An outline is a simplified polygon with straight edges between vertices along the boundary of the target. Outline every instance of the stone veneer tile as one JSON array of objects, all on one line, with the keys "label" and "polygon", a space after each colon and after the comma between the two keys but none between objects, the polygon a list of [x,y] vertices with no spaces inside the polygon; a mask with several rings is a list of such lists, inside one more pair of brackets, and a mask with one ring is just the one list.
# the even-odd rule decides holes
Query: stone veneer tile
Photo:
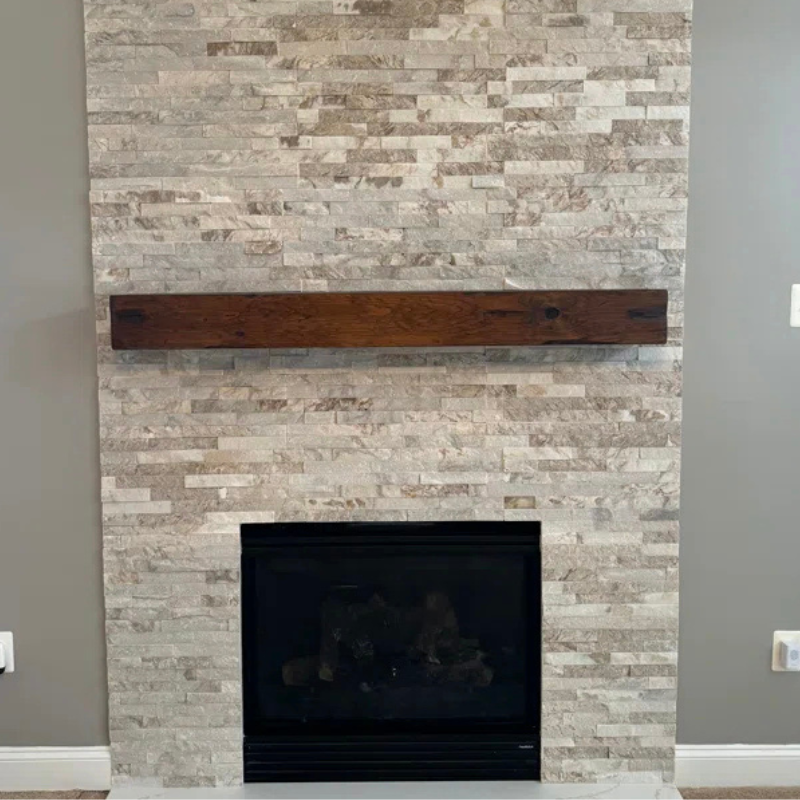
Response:
[{"label": "stone veneer tile", "polygon": [[[142,781],[165,786],[235,784],[241,780],[238,533],[243,520],[542,520],[544,582],[543,771],[546,781],[644,782],[671,779],[675,733],[680,396],[691,0],[85,0],[95,282],[97,292],[110,720],[115,782]],[[106,298],[112,293],[667,287],[671,295],[670,347],[340,351],[111,353]]]}]

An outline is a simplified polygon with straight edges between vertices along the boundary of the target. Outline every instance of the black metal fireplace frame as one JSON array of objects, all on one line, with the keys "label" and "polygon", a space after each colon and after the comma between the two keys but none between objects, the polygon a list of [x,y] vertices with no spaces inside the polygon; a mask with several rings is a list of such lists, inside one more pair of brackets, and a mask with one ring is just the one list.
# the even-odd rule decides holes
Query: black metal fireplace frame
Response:
[{"label": "black metal fireplace frame", "polygon": [[[541,653],[541,571],[540,522],[466,522],[422,523],[300,523],[246,524],[242,526],[242,620],[244,735],[244,782],[307,781],[540,779]],[[469,554],[515,554],[525,558],[527,646],[527,705],[524,723],[460,720],[456,723],[396,721],[322,724],[274,722],[268,725],[254,714],[247,697],[254,697],[258,672],[254,665],[255,601],[244,588],[254,579],[256,560],[263,555],[299,557],[340,551],[352,555]]]}]

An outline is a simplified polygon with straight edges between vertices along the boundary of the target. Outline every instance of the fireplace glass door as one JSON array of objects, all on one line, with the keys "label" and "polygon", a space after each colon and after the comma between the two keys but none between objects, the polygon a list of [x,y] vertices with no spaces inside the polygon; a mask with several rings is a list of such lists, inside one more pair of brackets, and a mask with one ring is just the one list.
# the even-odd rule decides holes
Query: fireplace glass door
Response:
[{"label": "fireplace glass door", "polygon": [[245,746],[274,743],[285,737],[333,738],[347,736],[367,743],[405,736],[524,735],[527,741],[538,732],[541,628],[538,526],[534,523],[451,523],[432,525],[295,524],[246,526],[243,532],[242,589]]}]

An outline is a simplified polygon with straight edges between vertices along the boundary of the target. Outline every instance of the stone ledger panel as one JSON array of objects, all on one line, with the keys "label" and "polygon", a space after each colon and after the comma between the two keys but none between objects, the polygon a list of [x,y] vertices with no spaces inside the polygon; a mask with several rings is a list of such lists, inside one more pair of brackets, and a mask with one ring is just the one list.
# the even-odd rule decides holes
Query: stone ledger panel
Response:
[{"label": "stone ledger panel", "polygon": [[[675,729],[681,351],[687,170],[691,0],[85,0],[94,259],[98,314],[105,573],[111,729],[115,781],[170,786],[235,785],[242,774],[239,615],[239,524],[280,520],[541,520],[543,528],[543,778],[550,781],[658,781],[672,777]],[[154,293],[493,290],[668,289],[671,331],[667,347],[112,352],[107,295]]]}]

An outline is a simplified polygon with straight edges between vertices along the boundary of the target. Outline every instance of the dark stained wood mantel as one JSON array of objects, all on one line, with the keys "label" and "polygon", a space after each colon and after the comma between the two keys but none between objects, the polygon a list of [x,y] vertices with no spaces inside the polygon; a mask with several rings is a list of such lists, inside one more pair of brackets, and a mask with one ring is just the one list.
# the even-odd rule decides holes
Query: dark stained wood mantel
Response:
[{"label": "dark stained wood mantel", "polygon": [[597,345],[664,344],[667,336],[667,291],[658,290],[575,291],[429,292],[150,295],[111,296],[111,333],[113,349],[314,348],[474,346]]}]

